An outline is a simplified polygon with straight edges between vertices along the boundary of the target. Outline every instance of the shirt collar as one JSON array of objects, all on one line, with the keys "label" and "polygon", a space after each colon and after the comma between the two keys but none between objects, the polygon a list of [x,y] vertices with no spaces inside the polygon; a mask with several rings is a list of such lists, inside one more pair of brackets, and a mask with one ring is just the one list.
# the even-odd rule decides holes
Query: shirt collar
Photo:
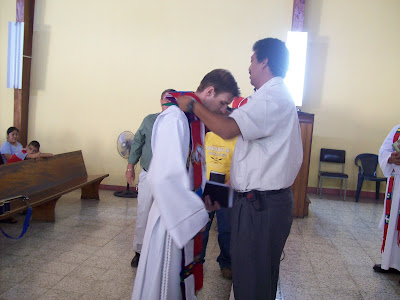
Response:
[{"label": "shirt collar", "polygon": [[256,95],[261,92],[261,93],[265,93],[269,88],[275,85],[283,83],[283,78],[278,76],[271,78],[270,80],[265,83],[257,90],[250,96],[247,98],[250,99]]},{"label": "shirt collar", "polygon": [[268,89],[268,88],[277,84],[279,84],[283,83],[283,78],[278,76],[272,78],[268,81],[262,85],[262,87],[258,90],[263,90]]}]

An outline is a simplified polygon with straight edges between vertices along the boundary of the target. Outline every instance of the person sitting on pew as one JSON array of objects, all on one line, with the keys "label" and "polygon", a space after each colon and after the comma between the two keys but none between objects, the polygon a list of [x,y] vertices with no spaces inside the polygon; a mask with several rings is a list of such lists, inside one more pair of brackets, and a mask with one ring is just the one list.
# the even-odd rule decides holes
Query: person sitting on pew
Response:
[{"label": "person sitting on pew", "polygon": [[[55,156],[51,153],[42,153],[39,151],[40,147],[40,143],[37,141],[31,141],[26,148],[24,148],[14,154],[7,160],[6,164],[18,162],[22,161],[26,159],[36,159],[36,161],[40,160],[42,158],[52,157]],[[16,223],[17,219],[13,217],[11,217],[5,220],[6,223]],[[26,214],[25,210],[22,214]]]},{"label": "person sitting on pew", "polygon": [[27,147],[21,150],[14,154],[11,158],[7,160],[6,164],[11,163],[22,161],[26,159],[34,159],[38,160],[42,158],[46,158],[55,156],[51,153],[42,153],[39,151],[40,147],[40,145],[38,141],[33,141],[29,143]]},{"label": "person sitting on pew", "polygon": [[0,149],[1,156],[0,159],[2,159],[4,164],[6,163],[8,159],[10,159],[12,155],[19,151],[23,149],[23,148],[22,144],[18,142],[19,138],[19,129],[15,127],[9,127],[7,130],[6,141],[2,145]]}]

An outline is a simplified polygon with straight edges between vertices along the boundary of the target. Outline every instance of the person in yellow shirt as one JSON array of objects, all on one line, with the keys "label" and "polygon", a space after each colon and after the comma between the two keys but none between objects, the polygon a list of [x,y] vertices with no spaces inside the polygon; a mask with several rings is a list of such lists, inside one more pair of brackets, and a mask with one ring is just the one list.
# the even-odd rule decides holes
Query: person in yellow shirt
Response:
[{"label": "person in yellow shirt", "polygon": [[[210,172],[212,171],[225,174],[225,183],[229,185],[230,183],[230,173],[231,163],[237,138],[237,137],[230,140],[224,140],[213,132],[208,132],[205,137],[205,147],[207,171],[207,179],[210,179]],[[203,239],[201,259],[204,261],[209,235],[209,231],[214,217],[216,214],[218,227],[218,241],[220,249],[220,254],[217,259],[220,267],[223,278],[228,279],[232,279],[230,248],[230,238],[231,234],[230,223],[230,208],[222,208],[219,210],[209,213],[210,220],[206,226],[206,229],[203,233]]]}]

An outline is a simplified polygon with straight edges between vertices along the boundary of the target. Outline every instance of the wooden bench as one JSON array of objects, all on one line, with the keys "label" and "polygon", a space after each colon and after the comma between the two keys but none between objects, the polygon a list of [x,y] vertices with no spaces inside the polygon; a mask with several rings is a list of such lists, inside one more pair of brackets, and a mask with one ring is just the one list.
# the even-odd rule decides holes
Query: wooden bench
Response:
[{"label": "wooden bench", "polygon": [[[55,207],[58,199],[63,195],[77,189],[81,188],[81,199],[99,199],[99,185],[104,178],[109,176],[109,174],[97,175],[87,175],[86,169],[81,151],[77,151],[56,155],[52,158],[44,159],[38,161],[32,160],[26,160],[21,162],[6,164],[0,166],[0,200],[20,195],[24,195],[30,198],[30,203],[33,208],[33,218],[39,220],[51,222],[55,222]],[[15,213],[21,212],[26,209],[26,204],[22,201],[11,201],[11,207],[10,214],[4,214],[0,216],[0,219],[4,219]]]}]

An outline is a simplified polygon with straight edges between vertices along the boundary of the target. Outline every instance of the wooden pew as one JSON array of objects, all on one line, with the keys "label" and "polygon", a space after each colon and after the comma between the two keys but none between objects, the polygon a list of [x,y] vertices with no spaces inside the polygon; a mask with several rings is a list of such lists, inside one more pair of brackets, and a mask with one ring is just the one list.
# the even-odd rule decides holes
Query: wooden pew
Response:
[{"label": "wooden pew", "polygon": [[[52,158],[43,159],[38,161],[32,160],[26,160],[21,162],[6,164],[0,166],[0,200],[18,195],[24,195],[29,197],[33,211],[32,215],[34,219],[51,222],[55,222],[55,207],[58,199],[63,195],[77,189],[81,188],[81,199],[99,199],[99,185],[104,178],[109,176],[109,174],[95,175],[87,175],[86,169],[81,151],[77,151],[56,155]],[[0,219],[4,219],[15,213],[21,212],[26,209],[26,204],[22,201],[12,201],[10,214],[1,215]]]}]

